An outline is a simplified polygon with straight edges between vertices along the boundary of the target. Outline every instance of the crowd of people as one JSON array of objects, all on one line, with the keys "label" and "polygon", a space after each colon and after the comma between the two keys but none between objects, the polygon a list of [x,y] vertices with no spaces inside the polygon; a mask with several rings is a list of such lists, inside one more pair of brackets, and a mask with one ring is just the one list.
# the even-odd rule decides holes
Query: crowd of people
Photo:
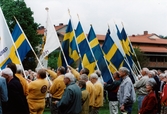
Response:
[{"label": "crowd of people", "polygon": [[119,112],[127,114],[131,114],[133,105],[137,100],[138,104],[138,114],[167,114],[167,73],[163,72],[159,70],[150,70],[147,68],[142,68],[141,75],[135,83],[133,84],[129,76],[129,71],[126,67],[122,67],[117,71],[113,75],[113,81],[104,82],[102,78],[100,70],[95,70],[95,72],[89,75],[89,69],[84,68],[79,72],[75,69],[70,66],[69,65],[67,70],[62,66],[57,68],[57,70],[45,69],[40,69],[37,71],[28,70],[23,71],[22,67],[13,63],[8,63],[6,68],[1,70],[0,85],[1,90],[0,107],[0,114],[43,114],[45,107],[49,107],[51,114],[98,114],[100,109],[103,105],[105,98],[105,93],[107,93],[107,99],[109,102],[109,106],[110,114],[118,114]]}]

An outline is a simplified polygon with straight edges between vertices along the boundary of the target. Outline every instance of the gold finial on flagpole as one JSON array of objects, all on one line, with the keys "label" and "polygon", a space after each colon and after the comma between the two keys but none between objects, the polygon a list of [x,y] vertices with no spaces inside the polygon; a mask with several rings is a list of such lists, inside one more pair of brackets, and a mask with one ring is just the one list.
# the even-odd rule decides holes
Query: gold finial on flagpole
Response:
[{"label": "gold finial on flagpole", "polygon": [[122,21],[121,23],[124,28],[124,25]]},{"label": "gold finial on flagpole", "polygon": [[68,12],[71,19],[70,9],[68,9]]},{"label": "gold finial on flagpole", "polygon": [[77,14],[77,16],[80,22],[79,14]]},{"label": "gold finial on flagpole", "polygon": [[114,24],[116,24],[114,19],[113,18]]},{"label": "gold finial on flagpole", "polygon": [[110,28],[109,24],[107,24],[108,26],[108,28]]},{"label": "gold finial on flagpole", "polygon": [[49,11],[49,8],[47,7],[44,9],[47,11]]}]

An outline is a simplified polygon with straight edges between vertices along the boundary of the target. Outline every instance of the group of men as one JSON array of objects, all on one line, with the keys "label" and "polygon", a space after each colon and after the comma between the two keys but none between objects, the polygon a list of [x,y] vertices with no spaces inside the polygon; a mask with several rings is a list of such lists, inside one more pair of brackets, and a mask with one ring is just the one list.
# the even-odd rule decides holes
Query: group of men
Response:
[{"label": "group of men", "polygon": [[[98,70],[91,74],[89,74],[89,69],[84,68],[79,72],[72,67],[68,66],[68,71],[62,66],[58,68],[56,72],[52,70],[46,69],[41,69],[37,71],[36,75],[32,80],[26,79],[26,75],[24,75],[22,67],[13,63],[9,63],[6,68],[1,71],[0,83],[1,93],[0,114],[3,112],[3,114],[43,114],[45,107],[45,102],[46,94],[49,93],[51,97],[50,108],[51,114],[99,114],[99,109],[103,106],[104,96],[104,89],[107,90],[109,103],[110,114],[118,114],[118,109],[123,113],[131,114],[132,110],[132,106],[136,99],[136,92],[137,94],[138,108],[139,112],[142,106],[142,102],[144,98],[148,93],[146,90],[146,84],[149,78],[154,78],[158,86],[156,86],[156,96],[159,102],[160,100],[159,94],[161,94],[164,86],[165,85],[164,76],[162,73],[160,74],[154,70],[151,71],[144,67],[141,72],[141,76],[137,82],[133,84],[129,76],[129,70],[125,67],[121,67],[118,71],[113,74],[114,81],[106,83],[101,80],[101,72]],[[49,81],[47,77],[47,73],[50,77]]]},{"label": "group of men", "polygon": [[51,114],[94,114],[98,114],[99,108],[103,106],[103,87],[102,83],[98,81],[98,77],[99,78],[97,73],[94,73],[90,74],[90,78],[89,76],[88,78],[89,70],[85,68],[81,70],[81,72],[80,73],[76,71],[76,70],[69,66],[69,70],[67,74],[65,68],[61,66],[61,67],[58,68],[56,72],[46,69],[46,70],[49,74],[52,80],[52,84],[49,90],[49,92],[51,95]]},{"label": "group of men", "polygon": [[[131,114],[132,110],[133,102],[134,104],[136,96],[137,94],[138,109],[138,113],[141,114],[166,114],[167,112],[167,102],[166,104],[167,96],[167,92],[165,91],[167,88],[166,84],[167,80],[167,71],[166,73],[161,71],[162,70],[150,70],[147,68],[142,68],[140,77],[139,75],[138,78],[138,80],[133,84],[128,75],[128,69],[124,67],[123,67],[113,74],[114,81],[110,83],[105,85],[104,88],[108,92],[108,96],[109,104],[110,114],[118,114],[119,112],[118,110],[123,113],[130,114]],[[151,99],[147,101],[149,95],[150,95],[149,91],[151,86],[153,92],[153,96],[155,96],[155,97],[151,102]],[[146,103],[150,105],[146,106],[145,105]],[[148,85],[150,86],[148,89]],[[151,103],[153,104],[149,104],[149,102]],[[144,101],[144,105],[143,103]]]},{"label": "group of men", "polygon": [[19,65],[15,65],[14,63],[10,63],[8,64],[7,64],[6,68],[1,71],[1,76],[0,80],[3,81],[1,85],[2,85],[1,88],[1,106],[0,114],[42,114],[44,110],[45,106],[45,98],[49,85],[48,81],[44,78],[46,78],[46,72],[44,69],[40,69],[37,73],[37,78],[35,81],[31,81],[29,84],[27,81],[23,76],[23,70],[21,66]]},{"label": "group of men", "polygon": [[[37,71],[37,75],[32,79],[34,80],[28,79],[28,75],[24,75],[22,67],[13,63],[9,63],[5,69],[2,69],[1,74],[0,81],[2,81],[1,86],[0,84],[1,90],[1,94],[0,113],[7,114],[43,114],[45,107],[45,102],[46,94],[49,92],[51,96],[51,114],[86,114],[90,113],[93,114],[98,113],[99,108],[103,106],[103,85],[98,80],[98,74],[92,73],[88,79],[89,69],[83,68],[80,73],[71,67],[69,67],[69,72],[66,72],[65,67],[59,67],[56,72],[46,69],[41,69]],[[47,72],[50,76],[51,80],[50,82],[47,77]]]},{"label": "group of men", "polygon": [[[85,68],[80,71],[80,73],[76,71],[76,70],[69,66],[69,72],[74,76],[74,80],[72,80],[71,84],[73,84],[72,81],[76,84],[81,88],[79,92],[79,90],[72,90],[72,87],[70,91],[69,88],[68,88],[70,84],[66,84],[66,78],[65,69],[64,67],[60,67],[57,69],[57,73],[51,70],[46,70],[50,75],[51,79],[53,79],[53,82],[50,88],[50,93],[52,96],[51,114],[59,114],[60,112],[63,114],[97,114],[99,113],[99,109],[103,106],[104,98],[104,90],[105,88],[108,92],[108,96],[110,102],[111,99],[111,101],[109,106],[111,114],[118,114],[118,105],[119,103],[120,111],[122,112],[126,112],[130,114],[132,110],[132,106],[136,99],[136,96],[134,87],[132,82],[128,75],[129,75],[129,70],[125,67],[121,67],[118,72],[117,72],[113,74],[114,80],[113,82],[109,83],[108,84],[99,80],[101,78],[101,74],[99,70],[97,70],[89,76],[89,70]],[[80,98],[83,100],[78,100],[76,95],[74,95],[73,91],[77,91],[75,93],[81,93],[79,96],[83,98]],[[65,82],[65,85],[62,83]],[[72,97],[75,96],[75,99]],[[74,86],[73,89],[75,88]],[[76,107],[78,108],[73,108]]]}]

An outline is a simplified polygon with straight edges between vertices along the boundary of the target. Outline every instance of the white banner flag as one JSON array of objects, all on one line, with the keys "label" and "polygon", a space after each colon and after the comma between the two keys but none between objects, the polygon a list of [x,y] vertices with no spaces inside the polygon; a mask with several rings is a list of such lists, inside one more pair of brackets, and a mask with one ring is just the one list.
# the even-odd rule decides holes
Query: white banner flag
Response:
[{"label": "white banner flag", "polygon": [[41,59],[43,59],[56,49],[61,46],[60,45],[59,39],[57,35],[57,33],[54,27],[54,25],[53,25],[49,16],[49,14],[47,14],[46,29],[45,34],[46,32],[46,40],[43,50],[41,57]]},{"label": "white banner flag", "polygon": [[44,37],[46,36],[44,47],[42,49],[42,53],[40,57],[41,66],[38,62],[37,69],[40,69],[42,67],[47,68],[47,63],[48,61],[47,56],[59,47],[61,46],[59,39],[57,35],[57,33],[55,29],[53,23],[52,25],[51,19],[50,19],[48,10],[47,9],[47,14],[46,29],[44,35],[45,35]]}]

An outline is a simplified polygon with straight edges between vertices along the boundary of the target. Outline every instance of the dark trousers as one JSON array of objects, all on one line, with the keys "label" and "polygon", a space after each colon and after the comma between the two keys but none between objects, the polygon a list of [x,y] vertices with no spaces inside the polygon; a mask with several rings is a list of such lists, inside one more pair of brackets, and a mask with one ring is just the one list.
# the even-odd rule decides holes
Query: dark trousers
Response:
[{"label": "dark trousers", "polygon": [[58,108],[56,104],[53,102],[58,101],[60,101],[60,99],[57,99],[52,97],[51,100],[51,104],[50,111],[51,109],[51,114],[60,114],[58,110]]},{"label": "dark trousers", "polygon": [[91,114],[99,114],[99,107],[92,107],[92,111]]}]

